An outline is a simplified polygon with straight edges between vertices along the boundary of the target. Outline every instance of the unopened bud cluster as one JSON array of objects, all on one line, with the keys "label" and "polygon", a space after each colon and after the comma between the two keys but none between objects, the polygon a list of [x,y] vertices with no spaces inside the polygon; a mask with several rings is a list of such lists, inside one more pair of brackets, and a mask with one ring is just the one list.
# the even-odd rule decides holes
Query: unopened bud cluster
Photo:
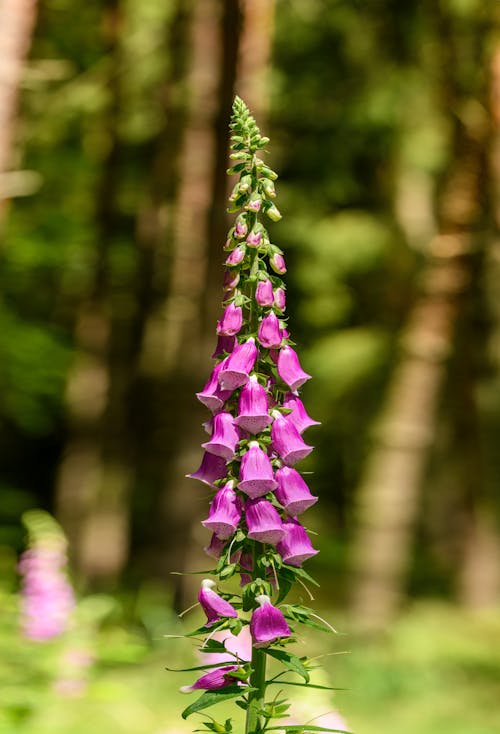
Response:
[{"label": "unopened bud cluster", "polygon": [[[225,244],[224,310],[217,326],[217,345],[214,353],[215,365],[207,383],[197,396],[213,415],[205,425],[210,437],[202,445],[205,451],[199,468],[189,476],[200,480],[215,490],[208,513],[202,524],[212,533],[205,552],[219,561],[216,572],[220,581],[240,574],[241,600],[230,603],[214,590],[215,582],[204,579],[198,600],[207,616],[207,627],[226,620],[232,625],[249,623],[245,616],[239,621],[237,608],[250,613],[249,625],[254,648],[284,641],[293,633],[282,612],[270,601],[279,589],[282,570],[298,569],[303,562],[317,553],[298,517],[316,502],[296,465],[313,450],[303,439],[304,430],[318,423],[309,417],[297,391],[311,377],[302,369],[289,335],[285,316],[286,290],[281,276],[287,271],[283,252],[272,243],[263,219],[279,220],[281,216],[274,203],[276,174],[257,155],[269,140],[262,136],[243,102],[236,97],[231,125],[233,166],[227,173],[240,175],[231,195],[229,212],[239,212]],[[230,685],[243,676],[236,666],[227,666],[208,673],[187,690],[214,689]]]}]

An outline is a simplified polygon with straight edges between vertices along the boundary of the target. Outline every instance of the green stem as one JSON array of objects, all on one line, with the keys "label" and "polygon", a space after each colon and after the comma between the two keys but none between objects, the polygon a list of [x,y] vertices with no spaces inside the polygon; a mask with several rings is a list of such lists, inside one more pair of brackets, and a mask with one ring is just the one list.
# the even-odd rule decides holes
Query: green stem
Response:
[{"label": "green stem", "polygon": [[250,678],[250,685],[257,689],[250,693],[248,700],[249,704],[247,712],[246,721],[245,734],[257,734],[261,729],[261,718],[257,711],[264,706],[265,701],[266,681],[266,655],[264,650],[253,647],[252,652],[252,663],[253,672]]}]

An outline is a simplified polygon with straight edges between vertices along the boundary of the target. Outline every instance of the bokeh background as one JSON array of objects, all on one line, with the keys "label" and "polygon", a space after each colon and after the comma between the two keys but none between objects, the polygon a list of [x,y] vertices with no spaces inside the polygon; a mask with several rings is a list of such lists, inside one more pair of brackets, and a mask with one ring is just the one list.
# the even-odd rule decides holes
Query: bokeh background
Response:
[{"label": "bokeh background", "polygon": [[[207,511],[208,493],[183,475],[199,466],[206,413],[194,397],[209,373],[221,298],[223,247],[228,226],[227,127],[234,93],[244,97],[270,142],[266,161],[279,172],[277,203],[284,216],[271,235],[287,255],[289,323],[305,369],[314,376],[302,393],[310,414],[323,423],[307,436],[317,449],[303,466],[320,501],[307,517],[321,552],[307,567],[321,582],[315,604],[342,634],[329,640],[306,636],[307,651],[329,652],[323,682],[345,689],[330,699],[299,701],[311,717],[335,707],[354,731],[372,734],[490,734],[500,730],[499,692],[500,501],[500,3],[492,0],[47,0],[0,0],[0,574],[0,733],[178,734],[196,727],[178,720],[186,700],[176,692],[193,675],[166,673],[164,668],[194,664],[190,642],[164,638],[189,628],[176,615],[195,601],[198,578],[171,573],[210,568],[202,549],[209,538],[198,522]],[[72,580],[79,600],[69,632],[45,644],[20,635],[17,560],[27,541],[20,515],[35,507],[54,514],[67,536]]]}]

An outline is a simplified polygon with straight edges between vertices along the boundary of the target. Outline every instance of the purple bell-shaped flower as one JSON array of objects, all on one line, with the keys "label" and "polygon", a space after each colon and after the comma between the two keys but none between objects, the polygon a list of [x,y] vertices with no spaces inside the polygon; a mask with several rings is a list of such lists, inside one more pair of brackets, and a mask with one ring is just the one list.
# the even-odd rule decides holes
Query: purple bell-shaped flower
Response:
[{"label": "purple bell-shaped flower", "polygon": [[220,385],[223,390],[228,390],[232,391],[236,388],[241,386],[247,383],[249,379],[249,374],[252,370],[254,366],[258,351],[253,338],[249,338],[248,340],[236,346],[231,354],[224,361],[224,365],[220,371],[218,377]]},{"label": "purple bell-shaped flower", "polygon": [[291,518],[283,522],[283,526],[285,530],[285,536],[277,545],[277,549],[285,563],[294,566],[300,566],[303,562],[320,552],[313,548],[308,535],[305,529],[297,520]]},{"label": "purple bell-shaped flower", "polygon": [[223,389],[219,382],[219,375],[225,364],[225,359],[217,364],[215,366],[208,381],[201,392],[196,393],[197,398],[201,402],[213,413],[220,411],[223,407],[226,400],[231,394],[232,390]]},{"label": "purple bell-shaped flower", "polygon": [[318,498],[312,495],[306,483],[300,474],[295,469],[285,466],[277,470],[275,477],[278,483],[278,486],[274,494],[288,515],[295,516],[302,513],[317,502]]},{"label": "purple bell-shaped flower", "polygon": [[290,393],[285,396],[283,403],[283,407],[291,409],[292,412],[287,415],[288,420],[292,422],[301,434],[309,427],[316,425],[320,425],[320,422],[313,420],[307,413],[302,401],[291,393]]},{"label": "purple bell-shaped flower", "polygon": [[269,307],[273,305],[274,301],[274,297],[272,284],[270,280],[258,281],[255,294],[255,299],[258,305],[262,307]]},{"label": "purple bell-shaped flower", "polygon": [[232,301],[225,309],[221,318],[217,325],[217,335],[233,336],[237,334],[240,330],[243,322],[242,309],[240,306],[236,306]]},{"label": "purple bell-shaped flower", "polygon": [[275,313],[272,311],[264,317],[259,325],[258,336],[259,341],[262,346],[268,348],[276,348],[280,346],[282,339],[282,335],[278,319]]},{"label": "purple bell-shaped flower", "polygon": [[274,477],[273,470],[267,453],[263,451],[257,441],[251,441],[249,445],[248,451],[243,455],[240,468],[238,488],[253,499],[264,495],[276,488],[278,484]]},{"label": "purple bell-shaped flower", "polygon": [[213,423],[213,432],[209,441],[202,444],[203,448],[210,453],[223,458],[227,461],[233,458],[240,436],[238,429],[235,425],[233,416],[227,412],[222,412],[214,416]]},{"label": "purple bell-shaped flower", "polygon": [[312,377],[301,369],[298,357],[294,349],[287,345],[280,350],[277,363],[278,373],[280,377],[290,388],[294,392],[309,379]]},{"label": "purple bell-shaped flower", "polygon": [[236,609],[213,590],[216,585],[216,583],[210,579],[203,579],[198,596],[198,600],[207,617],[206,627],[210,626],[224,618],[237,618],[238,616]]},{"label": "purple bell-shaped flower", "polygon": [[269,596],[263,594],[256,597],[259,607],[253,611],[252,617],[250,623],[250,630],[254,647],[258,648],[267,646],[280,639],[290,637],[292,633],[281,611],[276,607],[272,605]]},{"label": "purple bell-shaped flower", "polygon": [[248,382],[241,390],[238,407],[238,415],[234,421],[237,425],[250,433],[255,434],[260,432],[273,421],[268,412],[268,400],[266,390],[259,383],[256,375],[251,375]]},{"label": "purple bell-shaped flower", "polygon": [[183,693],[189,693],[196,690],[217,690],[236,683],[243,685],[240,679],[231,676],[231,673],[238,670],[240,666],[234,665],[230,665],[216,668],[203,675],[190,686],[184,686],[179,689]]},{"label": "purple bell-shaped flower", "polygon": [[248,530],[248,537],[263,543],[268,543],[274,545],[284,537],[284,532],[281,519],[277,511],[270,502],[262,498],[248,499],[245,505],[245,517]]},{"label": "purple bell-shaped flower", "polygon": [[202,482],[210,486],[214,486],[214,482],[225,477],[227,469],[225,460],[221,457],[205,451],[200,467],[194,472],[186,475],[189,478],[197,479]]},{"label": "purple bell-shaped flower", "polygon": [[223,540],[229,538],[236,530],[241,518],[242,512],[241,501],[237,496],[233,488],[234,481],[229,481],[215,495],[210,505],[208,518],[201,522],[203,526],[211,530],[218,538]]},{"label": "purple bell-shaped flower", "polygon": [[205,553],[211,557],[217,559],[219,559],[225,547],[227,539],[222,539],[217,537],[216,533],[213,533],[210,540],[209,544],[204,548]]},{"label": "purple bell-shaped flower", "polygon": [[274,421],[271,428],[271,435],[273,448],[287,466],[292,466],[305,457],[313,450],[313,447],[306,444],[301,437],[295,425],[278,411],[274,410],[272,414]]},{"label": "purple bell-shaped flower", "polygon": [[235,346],[237,341],[235,336],[231,336],[219,335],[217,341],[216,347],[212,356],[213,359],[224,355],[224,353],[231,353]]}]

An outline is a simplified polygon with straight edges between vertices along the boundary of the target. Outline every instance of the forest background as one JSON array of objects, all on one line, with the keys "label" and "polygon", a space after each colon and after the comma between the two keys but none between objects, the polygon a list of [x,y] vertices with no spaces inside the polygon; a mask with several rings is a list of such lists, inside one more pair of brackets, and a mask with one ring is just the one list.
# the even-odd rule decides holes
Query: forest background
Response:
[{"label": "forest background", "polygon": [[[334,685],[351,689],[334,699],[356,732],[490,734],[500,726],[497,702],[500,578],[499,494],[500,466],[500,4],[494,0],[161,0],[21,0],[2,0],[0,7],[0,320],[0,594],[6,614],[0,638],[5,709],[0,716],[0,732],[127,732],[162,734],[185,730],[175,721],[182,706],[165,662],[189,659],[189,649],[162,637],[181,628],[175,615],[195,600],[197,580],[171,572],[204,569],[206,536],[198,521],[206,514],[207,494],[183,475],[199,466],[205,413],[194,397],[208,376],[222,294],[222,249],[228,227],[227,126],[235,92],[245,99],[270,142],[266,161],[279,172],[277,203],[284,216],[271,235],[287,256],[288,314],[304,367],[314,378],[303,391],[308,411],[323,425],[310,433],[317,449],[304,465],[320,500],[309,521],[321,552],[308,568],[323,583],[317,597],[325,615],[348,636],[336,641],[327,667]],[[33,647],[17,633],[17,559],[26,541],[20,515],[35,506],[54,513],[68,537],[73,581],[81,598],[75,635],[92,658],[81,695],[70,700],[51,686],[65,642]]]}]

